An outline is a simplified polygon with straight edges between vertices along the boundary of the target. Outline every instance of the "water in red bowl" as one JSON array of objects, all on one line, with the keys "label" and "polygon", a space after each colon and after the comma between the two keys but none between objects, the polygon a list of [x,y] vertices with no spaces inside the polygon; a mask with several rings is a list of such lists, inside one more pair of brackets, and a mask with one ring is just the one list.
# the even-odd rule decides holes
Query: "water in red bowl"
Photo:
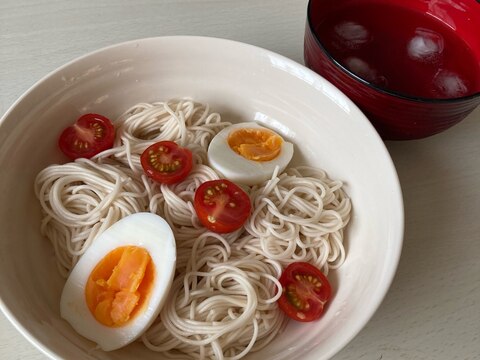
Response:
[{"label": "water in red bowl", "polygon": [[480,5],[474,0],[454,1],[434,0],[430,1],[394,0],[387,1],[375,0],[310,0],[305,43],[305,61],[307,65],[331,81],[349,96],[361,107],[383,137],[393,139],[406,139],[424,137],[444,130],[465,117],[480,101],[480,41],[477,28],[480,21]]}]

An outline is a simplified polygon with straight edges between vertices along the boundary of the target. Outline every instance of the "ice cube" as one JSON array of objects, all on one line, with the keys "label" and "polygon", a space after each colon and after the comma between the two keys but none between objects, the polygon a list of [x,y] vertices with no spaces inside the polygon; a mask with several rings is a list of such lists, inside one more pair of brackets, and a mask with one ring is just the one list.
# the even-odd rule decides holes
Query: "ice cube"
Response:
[{"label": "ice cube", "polygon": [[344,60],[345,66],[351,71],[363,79],[371,83],[381,86],[387,86],[387,81],[386,77],[380,74],[376,69],[371,66],[365,61],[357,57],[349,57]]},{"label": "ice cube", "polygon": [[465,80],[463,79],[457,74],[451,71],[443,69],[440,69],[436,74],[433,79],[433,84],[435,88],[437,94],[441,97],[459,97],[467,95],[468,91],[468,87]]},{"label": "ice cube", "polygon": [[442,54],[444,47],[444,40],[442,36],[436,32],[429,29],[421,28],[417,28],[415,31],[415,35],[409,42],[407,46],[407,50],[410,58],[425,63],[431,64],[436,63],[440,61],[440,55]]},{"label": "ice cube", "polygon": [[363,45],[367,43],[371,40],[371,35],[367,29],[362,25],[352,21],[344,21],[334,26],[335,37],[337,43],[337,47],[342,47],[349,50],[357,50]]}]

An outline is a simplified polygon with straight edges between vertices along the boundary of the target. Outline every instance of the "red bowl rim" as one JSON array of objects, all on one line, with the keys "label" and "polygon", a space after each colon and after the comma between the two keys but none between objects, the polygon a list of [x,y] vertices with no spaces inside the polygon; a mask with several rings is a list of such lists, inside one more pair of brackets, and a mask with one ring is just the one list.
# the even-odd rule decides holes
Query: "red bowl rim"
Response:
[{"label": "red bowl rim", "polygon": [[451,98],[431,98],[412,96],[399,92],[380,87],[364,79],[352,72],[335,59],[324,46],[313,29],[311,15],[311,5],[315,0],[309,0],[307,8],[307,24],[312,35],[320,48],[330,60],[337,67],[349,76],[353,78],[357,81],[377,91],[386,95],[391,96],[410,101],[425,103],[445,103],[445,104],[461,102],[472,100],[476,98],[480,98],[480,91],[467,96]]}]

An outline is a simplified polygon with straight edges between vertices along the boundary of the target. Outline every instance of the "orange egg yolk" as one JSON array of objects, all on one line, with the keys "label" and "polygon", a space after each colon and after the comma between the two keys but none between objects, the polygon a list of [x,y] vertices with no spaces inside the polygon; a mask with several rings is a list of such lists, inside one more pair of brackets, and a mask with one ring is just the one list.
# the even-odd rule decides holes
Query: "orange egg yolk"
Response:
[{"label": "orange egg yolk", "polygon": [[252,128],[241,128],[231,132],[228,137],[228,143],[231,149],[248,160],[259,161],[269,161],[277,157],[280,153],[283,140],[281,137],[272,131],[264,129]]},{"label": "orange egg yolk", "polygon": [[148,252],[143,248],[132,246],[118,247],[106,255],[96,266],[89,276],[85,291],[86,301],[90,311],[97,321],[104,325],[111,327],[118,327],[125,324],[136,315],[148,299],[153,285],[154,275],[154,265]]}]

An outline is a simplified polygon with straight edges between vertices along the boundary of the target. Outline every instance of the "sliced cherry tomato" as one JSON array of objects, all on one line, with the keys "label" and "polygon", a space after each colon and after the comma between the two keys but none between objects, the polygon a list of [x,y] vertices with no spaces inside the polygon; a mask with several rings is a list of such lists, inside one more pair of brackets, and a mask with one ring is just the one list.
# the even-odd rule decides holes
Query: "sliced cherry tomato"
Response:
[{"label": "sliced cherry tomato", "polygon": [[73,160],[80,158],[90,158],[99,153],[112,147],[114,142],[115,132],[112,122],[107,118],[98,114],[84,114],[73,125],[64,129],[59,138],[59,146],[64,154]]},{"label": "sliced cherry tomato", "polygon": [[154,180],[160,183],[171,184],[179,182],[185,179],[191,170],[193,165],[192,154],[190,150],[179,146],[174,141],[161,141],[150,146],[141,154],[141,164],[146,174]]},{"label": "sliced cherry tomato", "polygon": [[305,322],[316,320],[322,315],[325,305],[330,299],[332,290],[328,280],[320,270],[311,264],[304,262],[296,262],[288,265],[283,272],[279,280],[283,288],[282,295],[278,301],[279,308],[288,316],[296,321]]},{"label": "sliced cherry tomato", "polygon": [[194,199],[194,207],[201,223],[209,230],[219,233],[226,233],[234,231],[240,228],[245,222],[250,214],[251,204],[249,197],[240,187],[228,180],[223,179],[219,180],[208,181],[202,184],[196,191]]}]

